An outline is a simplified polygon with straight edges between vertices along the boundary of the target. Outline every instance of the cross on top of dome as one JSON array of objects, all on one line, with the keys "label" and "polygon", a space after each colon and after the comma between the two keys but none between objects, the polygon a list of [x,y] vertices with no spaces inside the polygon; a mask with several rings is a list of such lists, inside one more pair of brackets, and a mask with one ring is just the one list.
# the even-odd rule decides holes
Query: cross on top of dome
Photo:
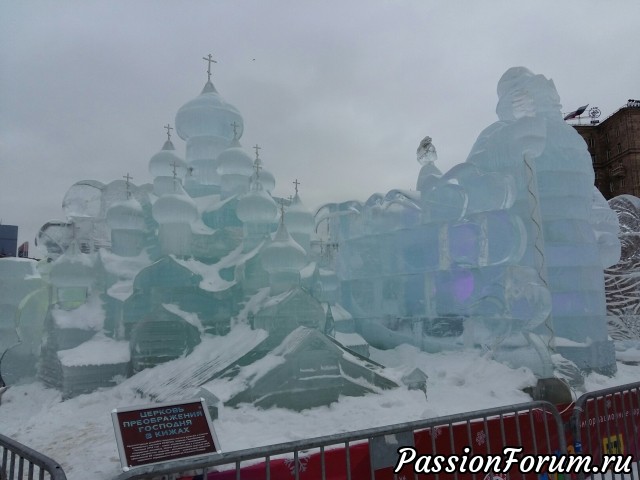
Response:
[{"label": "cross on top of dome", "polygon": [[167,140],[170,141],[171,139],[171,132],[169,131],[173,130],[173,127],[170,126],[170,124],[168,124],[163,127],[167,130]]},{"label": "cross on top of dome", "polygon": [[132,180],[134,178],[130,176],[128,172],[127,173],[125,176],[122,177],[125,179],[126,183],[126,191],[127,199],[130,199],[131,195],[130,186],[130,180]]},{"label": "cross on top of dome", "polygon": [[202,59],[208,62],[208,67],[207,71],[208,77],[208,82],[210,81],[211,77],[211,63],[217,63],[217,61],[213,59],[211,54],[208,54],[208,57],[202,57]]}]

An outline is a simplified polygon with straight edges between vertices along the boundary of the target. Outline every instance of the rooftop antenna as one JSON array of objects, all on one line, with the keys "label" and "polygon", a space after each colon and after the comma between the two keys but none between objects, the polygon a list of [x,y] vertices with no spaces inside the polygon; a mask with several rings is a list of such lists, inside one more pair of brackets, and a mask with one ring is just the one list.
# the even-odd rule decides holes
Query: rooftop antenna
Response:
[{"label": "rooftop antenna", "polygon": [[213,59],[211,54],[208,54],[208,57],[202,57],[202,59],[208,62],[208,67],[207,71],[208,77],[208,82],[210,82],[211,76],[211,63],[217,63],[217,61]]},{"label": "rooftop antenna", "polygon": [[127,199],[130,199],[131,197],[130,186],[130,180],[132,180],[134,178],[130,176],[128,172],[127,172],[126,176],[123,176],[123,177],[126,181],[126,191]]},{"label": "rooftop antenna", "polygon": [[167,130],[167,140],[170,141],[171,139],[171,132],[169,131],[173,130],[173,127],[170,126],[170,124],[168,124],[163,127]]},{"label": "rooftop antenna", "polygon": [[295,193],[297,196],[298,192],[298,187],[300,184],[300,183],[296,178],[293,183],[295,187]]}]

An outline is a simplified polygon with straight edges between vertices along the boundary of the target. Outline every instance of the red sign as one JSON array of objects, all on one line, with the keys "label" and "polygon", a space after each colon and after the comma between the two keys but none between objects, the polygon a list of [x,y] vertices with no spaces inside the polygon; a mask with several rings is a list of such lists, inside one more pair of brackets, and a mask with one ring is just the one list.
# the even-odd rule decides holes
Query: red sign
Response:
[{"label": "red sign", "polygon": [[122,466],[125,471],[132,467],[182,458],[197,456],[220,452],[219,443],[212,428],[208,412],[203,399],[193,402],[156,404],[140,407],[131,407],[113,410],[112,417]]}]

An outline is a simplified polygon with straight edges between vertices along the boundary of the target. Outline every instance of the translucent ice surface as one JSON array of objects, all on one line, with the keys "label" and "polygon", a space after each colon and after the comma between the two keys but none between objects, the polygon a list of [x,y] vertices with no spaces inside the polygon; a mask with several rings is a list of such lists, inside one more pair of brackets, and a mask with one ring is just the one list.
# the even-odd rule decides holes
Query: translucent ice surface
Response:
[{"label": "translucent ice surface", "polygon": [[[395,385],[364,360],[371,345],[386,349],[406,342],[430,352],[479,348],[512,365],[529,367],[540,377],[553,376],[552,354],[561,353],[581,368],[610,373],[616,368],[612,343],[608,340],[603,269],[619,262],[618,218],[593,186],[594,174],[585,142],[563,119],[554,82],[521,67],[509,69],[498,82],[497,121],[481,131],[466,160],[442,173],[432,137],[427,136],[417,145],[416,158],[420,166],[414,191],[394,188],[366,199],[324,204],[313,216],[302,201],[294,175],[280,183],[296,186],[275,195],[275,176],[264,169],[257,144],[255,158],[239,146],[244,127],[242,115],[207,82],[201,94],[181,107],[176,116],[176,131],[185,144],[184,161],[174,148],[168,124],[165,146],[149,160],[150,184],[133,184],[129,173],[107,184],[88,180],[74,184],[64,198],[65,221],[45,223],[37,238],[47,255],[37,268],[43,288],[23,305],[21,329],[15,330],[15,314],[2,320],[6,340],[22,331],[32,366],[39,354],[40,378],[69,396],[113,384],[117,379],[195,353],[213,337],[225,336],[218,349],[179,372],[181,390],[194,392],[208,380],[247,376],[246,390],[224,400],[231,405],[244,401],[302,409],[348,394],[356,395]],[[637,224],[637,203],[622,200],[616,206]],[[637,241],[629,234],[623,241],[623,261],[630,261]],[[252,341],[233,343],[239,330],[256,332],[243,338]]]},{"label": "translucent ice surface", "polygon": [[[320,209],[316,220],[331,225],[327,229],[340,247],[335,263],[341,282],[341,302],[360,323],[368,341],[383,347],[407,341],[427,349],[454,348],[478,344],[501,350],[501,358],[538,358],[537,365],[529,365],[540,374],[549,374],[551,357],[539,347],[552,351],[555,345],[580,366],[608,371],[616,367],[612,348],[607,338],[603,269],[619,258],[616,217],[603,200],[594,195],[592,163],[584,141],[563,119],[558,95],[553,82],[522,67],[510,68],[498,82],[498,120],[481,132],[466,161],[441,174],[435,165],[437,159],[431,138],[426,136],[417,149],[418,162],[422,165],[417,184],[420,196],[412,209],[409,202],[379,195],[362,204],[329,204]],[[582,347],[564,350],[565,338]]]}]

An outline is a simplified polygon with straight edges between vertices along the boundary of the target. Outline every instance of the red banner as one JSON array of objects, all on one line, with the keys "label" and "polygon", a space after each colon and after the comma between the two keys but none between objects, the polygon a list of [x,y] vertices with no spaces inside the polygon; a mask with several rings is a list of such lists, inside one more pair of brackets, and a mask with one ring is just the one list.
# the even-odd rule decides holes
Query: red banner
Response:
[{"label": "red banner", "polygon": [[[564,435],[568,454],[591,454],[595,465],[601,464],[602,454],[632,454],[637,458],[640,453],[640,440],[636,427],[640,422],[640,400],[638,389],[599,397],[586,403],[580,423],[581,443],[574,442],[572,425],[573,405],[556,406],[561,413],[562,425],[558,426],[551,412],[539,408],[512,414],[418,430],[413,433],[414,446],[418,455],[464,456],[468,472],[471,458],[502,455],[505,447],[522,448],[517,452],[517,457],[553,454],[561,455],[559,436]],[[316,450],[308,455],[300,454],[298,461],[299,480],[314,480],[324,478],[328,480],[346,480],[348,470],[352,479],[370,479],[372,464],[370,457],[370,442],[364,442],[349,446],[348,453],[345,448],[328,449],[322,454]],[[240,472],[243,480],[266,480],[268,468],[272,479],[295,478],[296,465],[293,458],[270,460],[268,466],[264,461],[243,467]],[[501,480],[527,478],[539,480],[561,480],[563,475],[548,475],[543,471],[533,469],[530,473],[522,474],[515,468],[506,474],[476,474],[475,478],[482,480]],[[375,480],[409,479],[414,477],[414,462],[404,466],[394,478],[394,465],[375,470],[374,475]],[[236,478],[235,470],[209,471],[208,480],[231,480]],[[440,471],[438,480],[465,480],[473,478],[472,473],[462,473],[459,468],[456,474]],[[433,480],[434,474],[420,473],[416,478]],[[234,466],[216,467],[220,470]],[[183,477],[194,480],[199,477]]]}]

